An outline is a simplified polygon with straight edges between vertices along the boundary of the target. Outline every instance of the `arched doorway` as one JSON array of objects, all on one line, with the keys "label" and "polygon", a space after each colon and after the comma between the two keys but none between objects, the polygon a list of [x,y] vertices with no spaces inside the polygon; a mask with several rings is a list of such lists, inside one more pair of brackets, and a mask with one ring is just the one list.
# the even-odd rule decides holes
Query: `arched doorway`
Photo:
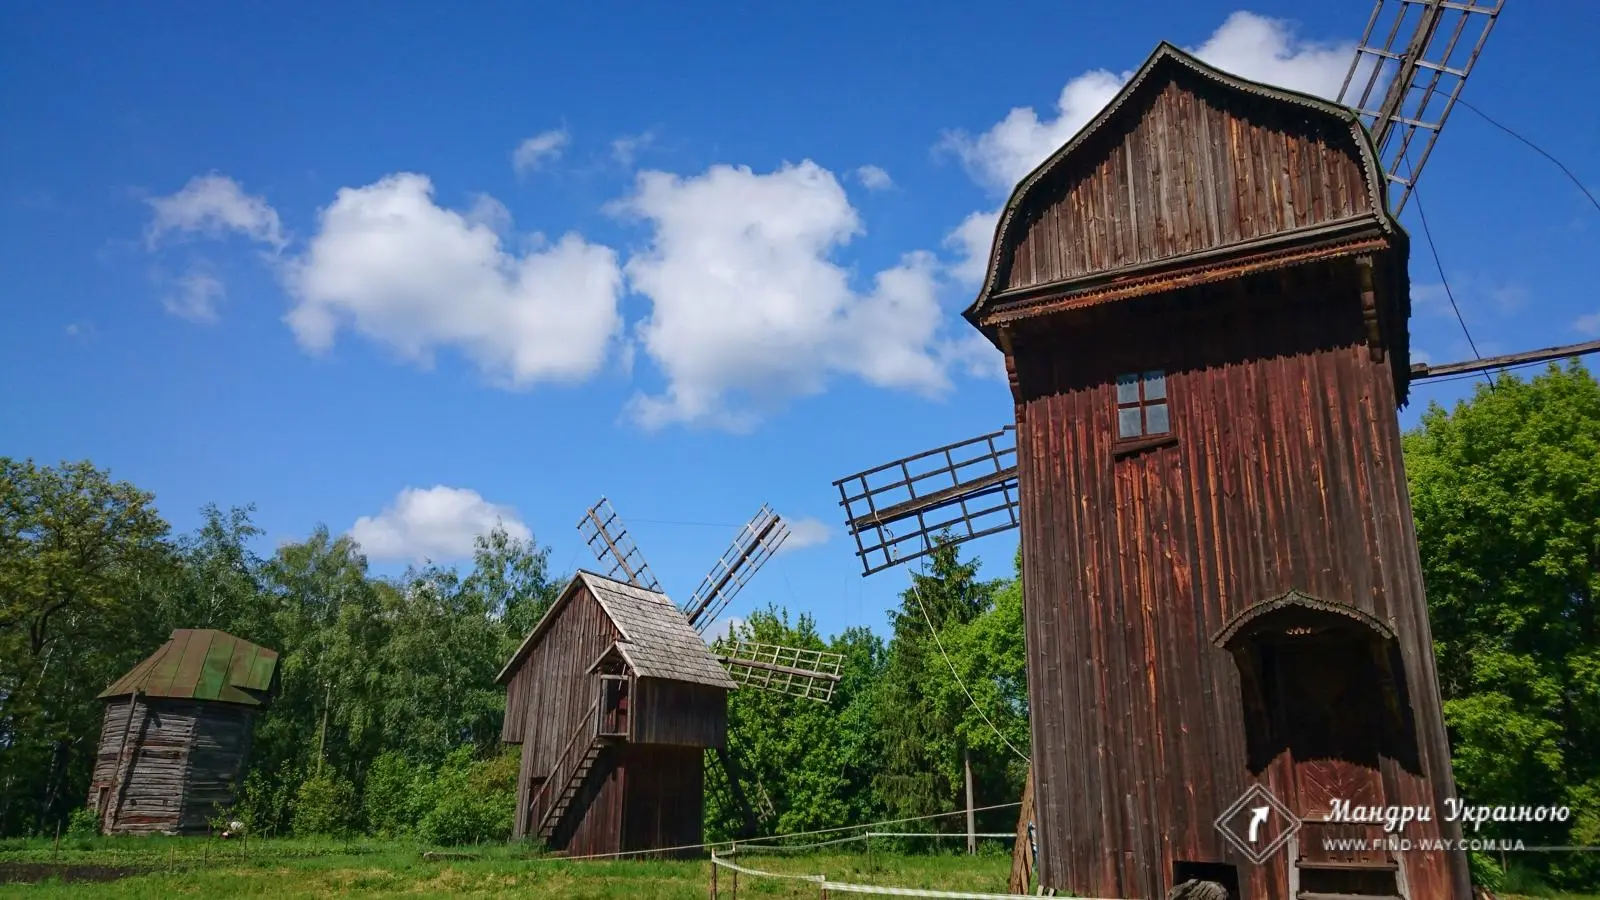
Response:
[{"label": "arched doorway", "polygon": [[1336,808],[1380,809],[1390,805],[1384,774],[1386,766],[1415,767],[1416,751],[1408,718],[1403,667],[1392,627],[1355,607],[1292,591],[1245,609],[1214,636],[1214,643],[1233,657],[1239,671],[1250,771],[1305,823],[1289,850],[1291,897],[1305,891],[1355,895],[1405,896],[1403,881],[1394,855],[1382,846],[1362,845],[1361,841],[1378,842],[1385,836],[1381,825],[1329,822]]}]

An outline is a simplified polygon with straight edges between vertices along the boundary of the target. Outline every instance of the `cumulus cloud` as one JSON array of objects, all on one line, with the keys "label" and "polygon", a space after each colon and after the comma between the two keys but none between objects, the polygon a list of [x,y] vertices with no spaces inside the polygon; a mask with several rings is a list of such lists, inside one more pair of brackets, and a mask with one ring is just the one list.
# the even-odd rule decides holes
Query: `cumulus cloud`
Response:
[{"label": "cumulus cloud", "polygon": [[649,245],[624,267],[631,287],[651,300],[653,310],[635,329],[640,348],[666,376],[664,393],[635,395],[629,410],[637,422],[651,429],[673,423],[698,423],[733,429],[745,428],[782,399],[821,392],[832,375],[854,376],[876,386],[936,393],[949,387],[940,353],[937,261],[927,252],[908,253],[897,265],[877,273],[869,289],[855,290],[848,270],[831,260],[832,253],[863,231],[861,223],[834,174],[808,160],[759,175],[747,167],[715,166],[700,175],[686,178],[661,172],[641,172],[634,192],[612,210],[644,221],[653,229]]},{"label": "cumulus cloud", "polygon": [[560,157],[562,152],[570,141],[570,135],[563,129],[555,129],[527,138],[521,142],[512,154],[512,166],[517,175],[525,175]]},{"label": "cumulus cloud", "polygon": [[893,181],[889,174],[882,168],[874,165],[863,165],[855,170],[853,174],[863,186],[872,191],[885,190],[893,187]]},{"label": "cumulus cloud", "polygon": [[348,532],[370,558],[382,560],[429,560],[442,561],[462,558],[472,555],[475,537],[491,532],[498,525],[514,539],[525,540],[531,539],[531,531],[510,507],[490,503],[473,490],[440,485],[425,489],[408,487],[400,492],[392,504],[377,515],[360,517]]},{"label": "cumulus cloud", "polygon": [[[941,146],[956,152],[973,180],[998,195],[1009,194],[1022,179],[1071,138],[1113,98],[1134,72],[1097,69],[1082,73],[1066,83],[1057,98],[1055,108],[1043,115],[1031,107],[1014,107],[1004,118],[977,136],[959,130],[947,134]],[[1230,15],[1208,39],[1190,51],[1205,62],[1239,76],[1329,98],[1336,96],[1356,50],[1353,42],[1326,42],[1303,39],[1290,22],[1240,10]],[[955,276],[970,284],[982,280],[998,211],[973,213],[950,235],[950,245],[956,249]],[[983,222],[990,230],[984,235]]]},{"label": "cumulus cloud", "polygon": [[286,319],[301,346],[316,353],[330,348],[343,325],[425,367],[438,347],[451,347],[465,354],[492,380],[506,387],[523,387],[538,381],[583,379],[599,370],[622,323],[617,306],[623,278],[614,251],[571,234],[521,253],[506,249],[498,232],[509,226],[509,214],[498,203],[481,198],[467,215],[436,205],[429,178],[402,172],[361,188],[344,188],[322,213],[305,255],[288,266],[284,277],[296,301]]},{"label": "cumulus cloud", "polygon": [[164,309],[172,315],[198,323],[209,324],[218,321],[216,304],[226,293],[225,286],[221,280],[206,272],[198,270],[192,270],[177,279],[173,287],[162,299]]},{"label": "cumulus cloud", "polygon": [[786,520],[790,530],[789,536],[780,549],[778,553],[789,553],[825,543],[831,538],[831,528],[825,523],[810,516],[794,519]]},{"label": "cumulus cloud", "polygon": [[1583,315],[1576,319],[1573,324],[1574,328],[1581,333],[1600,337],[1600,311]]},{"label": "cumulus cloud", "polygon": [[154,215],[146,230],[147,243],[152,250],[167,236],[175,232],[219,236],[231,232],[240,234],[280,250],[288,243],[278,215],[263,197],[247,195],[239,184],[231,178],[215,173],[193,178],[179,191],[171,195],[151,198],[147,201],[152,208]]}]

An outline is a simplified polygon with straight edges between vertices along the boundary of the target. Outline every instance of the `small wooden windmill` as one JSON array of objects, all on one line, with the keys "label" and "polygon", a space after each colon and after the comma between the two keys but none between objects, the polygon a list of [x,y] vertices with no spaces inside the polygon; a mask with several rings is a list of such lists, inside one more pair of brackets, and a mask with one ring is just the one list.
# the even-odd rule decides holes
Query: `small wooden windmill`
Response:
[{"label": "small wooden windmill", "polygon": [[[1235,77],[1163,43],[1104,110],[1019,184],[1001,214],[982,289],[964,316],[1004,353],[1017,424],[836,481],[866,575],[931,552],[942,534],[960,542],[1020,526],[1040,887],[1089,896],[1157,898],[1194,879],[1230,894],[1274,900],[1320,896],[1463,900],[1470,896],[1465,855],[1458,850],[1396,854],[1328,839],[1371,840],[1376,830],[1324,820],[1336,803],[1446,808],[1454,789],[1396,417],[1411,381],[1439,372],[1409,365],[1408,238],[1396,219],[1501,7],[1491,3],[1404,0],[1386,9],[1380,0],[1351,74],[1355,108]],[[1259,849],[1230,816],[1249,811],[1247,788],[1275,797]],[[1406,833],[1412,839],[1460,838],[1459,824],[1436,817]]]},{"label": "small wooden windmill", "polygon": [[694,847],[701,843],[705,783],[704,750],[713,749],[751,828],[756,818],[752,801],[771,810],[761,786],[744,779],[727,747],[727,692],[746,686],[826,704],[841,676],[842,654],[759,643],[728,635],[708,646],[703,637],[730,603],[788,536],[788,525],[765,505],[741,530],[683,607],[669,600],[609,502],[603,497],[579,522],[580,531],[606,571],[578,573],[501,671],[499,681],[507,685],[507,711],[502,740],[523,745],[514,838],[537,837],[555,849],[579,855]]}]

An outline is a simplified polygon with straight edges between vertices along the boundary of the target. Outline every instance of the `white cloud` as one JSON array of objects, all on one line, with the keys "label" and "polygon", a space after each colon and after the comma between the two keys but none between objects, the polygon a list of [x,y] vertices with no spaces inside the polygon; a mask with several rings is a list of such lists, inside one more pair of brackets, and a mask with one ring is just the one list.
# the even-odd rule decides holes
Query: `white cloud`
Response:
[{"label": "white cloud", "polygon": [[570,135],[563,129],[555,129],[524,139],[512,153],[512,163],[514,171],[519,175],[527,174],[558,158],[570,140]]},{"label": "white cloud", "polygon": [[877,386],[937,393],[949,385],[939,353],[938,264],[930,253],[912,253],[876,276],[869,291],[852,288],[850,272],[830,259],[831,254],[862,231],[860,220],[834,175],[809,160],[764,174],[721,164],[688,179],[661,172],[640,173],[634,194],[614,206],[615,211],[648,221],[654,231],[648,248],[630,259],[625,268],[631,288],[651,299],[653,311],[636,328],[638,342],[668,380],[664,394],[635,396],[630,413],[646,428],[688,422],[740,430],[784,399],[821,392],[830,375],[852,375]]},{"label": "white cloud", "polygon": [[[1033,107],[1017,107],[979,136],[956,130],[947,134],[941,146],[955,151],[974,181],[999,195],[1009,194],[1022,179],[1064,144],[1105,107],[1134,73],[1095,69],[1074,77],[1061,90],[1054,110],[1042,117]],[[1305,40],[1297,35],[1292,22],[1237,10],[1205,42],[1191,51],[1205,62],[1236,75],[1326,97],[1336,96],[1355,52],[1353,42],[1333,43]],[[957,251],[951,274],[966,283],[976,284],[985,272],[997,211],[971,213],[947,240]]]},{"label": "white cloud", "polygon": [[621,165],[625,167],[631,167],[635,162],[640,151],[653,144],[655,137],[653,132],[645,132],[640,134],[623,136],[612,141],[611,145],[613,158]]},{"label": "white cloud", "polygon": [[278,214],[262,197],[247,195],[236,181],[226,176],[213,173],[192,178],[182,189],[172,195],[151,198],[147,201],[154,210],[154,218],[147,228],[146,236],[149,247],[153,250],[165,236],[172,232],[197,233],[213,236],[236,232],[277,249],[282,249],[287,242]]},{"label": "white cloud", "polygon": [[894,186],[891,177],[883,168],[869,164],[857,168],[853,173],[859,182],[870,191],[886,190]]},{"label": "white cloud", "polygon": [[986,273],[995,233],[1001,211],[996,209],[991,211],[977,211],[970,214],[946,238],[945,245],[955,251],[957,260],[950,268],[951,275],[964,285],[975,288],[981,283]]},{"label": "white cloud", "polygon": [[780,549],[778,553],[788,553],[827,543],[831,536],[831,529],[826,523],[810,517],[787,520],[790,531],[789,536]]},{"label": "white cloud", "polygon": [[519,253],[506,249],[492,224],[505,227],[509,217],[498,203],[480,198],[470,217],[434,204],[428,177],[402,172],[361,188],[344,188],[320,215],[319,227],[304,256],[289,266],[284,276],[296,301],[286,319],[302,346],[313,353],[328,350],[342,324],[422,365],[430,365],[435,347],[456,347],[491,379],[507,387],[522,387],[541,380],[580,380],[599,370],[622,323],[617,304],[623,278],[614,251],[570,233],[554,243]]},{"label": "white cloud", "polygon": [[225,286],[217,277],[202,271],[192,270],[176,280],[174,289],[162,298],[163,308],[170,314],[194,322],[208,324],[218,321],[216,302],[226,295]]},{"label": "white cloud", "polygon": [[1600,336],[1600,312],[1595,312],[1581,316],[1573,322],[1573,327],[1580,332],[1589,335]]},{"label": "white cloud", "polygon": [[532,533],[511,508],[490,503],[473,490],[439,485],[428,489],[406,488],[399,493],[392,504],[375,516],[362,516],[348,533],[372,559],[443,561],[471,556],[475,538],[500,526],[513,538],[529,540]]}]

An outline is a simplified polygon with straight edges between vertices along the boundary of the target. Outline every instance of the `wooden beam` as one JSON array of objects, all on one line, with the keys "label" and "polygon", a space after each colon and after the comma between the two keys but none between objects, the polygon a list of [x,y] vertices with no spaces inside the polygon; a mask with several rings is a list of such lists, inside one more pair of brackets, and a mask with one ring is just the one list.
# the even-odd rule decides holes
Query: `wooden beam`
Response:
[{"label": "wooden beam", "polygon": [[887,507],[849,521],[848,526],[853,532],[874,525],[889,524],[922,511],[937,507],[971,493],[1001,484],[1017,477],[1017,466],[1010,467],[949,487]]},{"label": "wooden beam", "polygon": [[1409,375],[1413,381],[1458,374],[1471,373],[1514,365],[1543,362],[1600,352],[1600,339],[1581,343],[1547,348],[1474,360],[1435,365],[1412,364]]}]

